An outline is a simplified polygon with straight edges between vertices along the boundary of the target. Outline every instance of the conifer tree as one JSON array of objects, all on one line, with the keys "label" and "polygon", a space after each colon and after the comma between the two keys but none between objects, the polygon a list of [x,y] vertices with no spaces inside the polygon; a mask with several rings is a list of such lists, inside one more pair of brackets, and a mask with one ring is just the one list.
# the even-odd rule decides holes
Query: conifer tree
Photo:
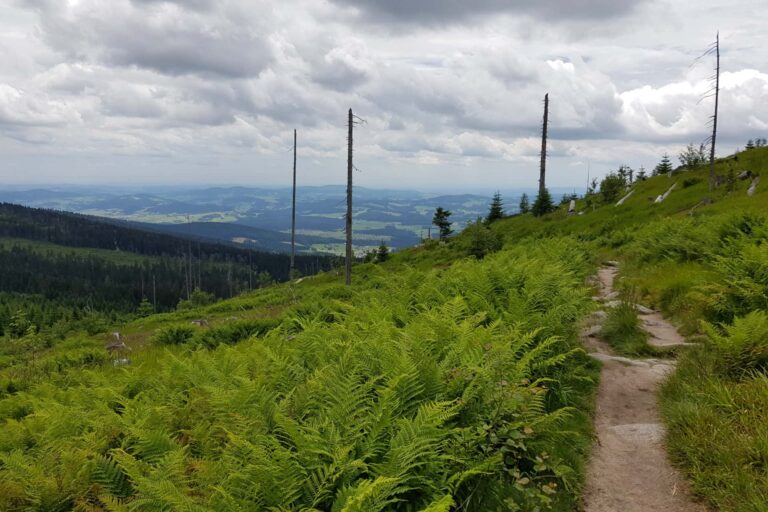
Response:
[{"label": "conifer tree", "polygon": [[376,262],[381,263],[387,261],[389,257],[389,249],[382,239],[376,254],[375,258]]},{"label": "conifer tree", "polygon": [[653,172],[653,176],[664,175],[671,173],[673,169],[669,156],[665,153],[662,158],[659,164],[654,168]]},{"label": "conifer tree", "polygon": [[752,139],[749,139],[745,147],[745,150],[750,150],[755,148],[755,145]]},{"label": "conifer tree", "polygon": [[445,240],[453,233],[449,219],[452,213],[449,210],[438,207],[435,212],[433,217],[432,224],[438,228],[440,240]]},{"label": "conifer tree", "polygon": [[489,212],[486,221],[489,224],[497,220],[502,219],[504,215],[503,204],[500,192],[497,191],[494,195],[491,203],[489,208]]},{"label": "conifer tree", "polygon": [[522,214],[526,214],[530,212],[530,208],[529,199],[526,193],[523,193],[520,199],[519,208],[520,213]]},{"label": "conifer tree", "polygon": [[542,216],[553,211],[555,207],[554,206],[551,196],[547,188],[545,186],[538,195],[533,205],[531,210],[534,216]]}]

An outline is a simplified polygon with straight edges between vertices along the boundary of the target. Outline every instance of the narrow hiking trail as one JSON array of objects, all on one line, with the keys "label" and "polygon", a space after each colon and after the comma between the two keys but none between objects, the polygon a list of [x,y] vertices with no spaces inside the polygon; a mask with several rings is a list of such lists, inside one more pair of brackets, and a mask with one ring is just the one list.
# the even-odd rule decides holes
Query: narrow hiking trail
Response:
[{"label": "narrow hiking trail", "polygon": [[[690,498],[686,481],[669,462],[664,445],[664,430],[656,397],[659,384],[674,368],[674,361],[655,359],[633,359],[615,356],[609,346],[595,337],[606,314],[597,312],[584,333],[584,344],[591,355],[603,363],[598,391],[594,426],[596,438],[588,471],[584,500],[584,512],[703,512],[707,509]],[[666,348],[686,343],[673,326],[657,313],[640,308],[643,327],[650,333],[649,344]],[[614,267],[606,267],[599,270],[600,300],[610,300],[617,296],[612,286],[618,270]]]}]

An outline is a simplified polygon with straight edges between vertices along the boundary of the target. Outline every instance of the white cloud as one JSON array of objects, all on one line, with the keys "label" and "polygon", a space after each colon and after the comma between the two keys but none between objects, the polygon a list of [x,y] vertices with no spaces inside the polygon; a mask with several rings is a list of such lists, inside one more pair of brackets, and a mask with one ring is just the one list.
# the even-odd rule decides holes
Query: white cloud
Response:
[{"label": "white cloud", "polygon": [[[705,138],[711,100],[696,103],[708,87],[709,60],[689,70],[690,63],[710,41],[715,23],[722,28],[723,52],[721,135],[723,152],[768,131],[768,69],[758,67],[768,38],[750,14],[758,7],[756,0],[737,0],[726,9],[714,0],[703,0],[694,12],[681,0],[648,0],[630,4],[549,1],[545,2],[383,2],[371,0],[353,6],[346,0],[296,0],[287,3],[241,0],[26,0],[0,6],[0,147],[8,162],[21,157],[35,180],[123,180],[268,183],[282,182],[293,128],[299,128],[300,156],[307,160],[305,179],[318,184],[343,180],[346,110],[351,107],[368,122],[356,129],[356,151],[363,185],[425,186],[438,182],[458,187],[485,184],[495,188],[535,184],[543,94],[550,93],[551,177],[553,183],[581,183],[587,160],[599,173],[623,163],[651,167],[661,153]],[[46,155],[56,155],[57,169],[53,175]],[[0,182],[18,178],[0,169]],[[101,166],[110,173],[80,171]],[[540,21],[557,14],[556,25]]]}]

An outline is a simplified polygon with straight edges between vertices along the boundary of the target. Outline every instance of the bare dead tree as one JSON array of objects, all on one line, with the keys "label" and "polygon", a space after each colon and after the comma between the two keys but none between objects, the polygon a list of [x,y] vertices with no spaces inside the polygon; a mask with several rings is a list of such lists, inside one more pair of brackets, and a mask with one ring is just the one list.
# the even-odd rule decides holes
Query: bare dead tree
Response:
[{"label": "bare dead tree", "polygon": [[715,79],[715,96],[714,113],[712,118],[713,124],[713,130],[711,138],[710,159],[710,164],[709,187],[710,191],[714,190],[716,184],[715,169],[715,158],[716,140],[718,120],[719,94],[720,57],[719,44],[719,31],[716,36],[715,47],[716,60]]},{"label": "bare dead tree", "polygon": [[354,118],[352,109],[350,108],[348,114],[348,147],[347,170],[347,209],[345,221],[346,237],[345,285],[351,285],[352,251],[352,205],[353,161],[353,132]]},{"label": "bare dead tree", "polygon": [[539,189],[539,193],[541,196],[546,186],[545,181],[547,146],[548,124],[548,109],[549,105],[548,92],[544,98],[544,110],[542,134],[541,155],[540,170]]},{"label": "bare dead tree", "polygon": [[353,185],[353,178],[352,174],[354,170],[359,170],[353,164],[353,128],[355,124],[366,124],[365,120],[353,114],[351,107],[348,113],[348,150],[347,173],[347,195],[346,199],[347,203],[346,224],[346,250],[345,273],[345,285],[351,285],[351,272],[353,255],[352,242],[352,207]]},{"label": "bare dead tree", "polygon": [[710,97],[714,97],[714,112],[710,119],[712,126],[712,135],[706,138],[702,145],[710,144],[710,159],[709,190],[712,191],[717,185],[717,180],[715,174],[715,162],[716,142],[718,121],[719,99],[720,54],[719,47],[719,32],[717,32],[715,41],[708,47],[706,51],[694,60],[691,65],[691,68],[701,60],[709,55],[715,55],[716,60],[715,67],[715,72],[710,78],[713,86],[699,98],[697,104]]},{"label": "bare dead tree", "polygon": [[202,258],[201,245],[198,239],[197,246],[198,269],[197,289],[202,290]]},{"label": "bare dead tree", "polygon": [[297,153],[297,131],[294,130],[293,161],[293,179],[292,202],[291,240],[291,246],[290,269],[289,278],[293,278],[295,271],[295,236],[296,214],[296,175]]},{"label": "bare dead tree", "polygon": [[186,283],[187,299],[190,299],[191,294],[193,285],[193,281],[194,271],[192,267],[192,251],[191,238],[192,234],[189,214],[186,216],[188,232],[188,237],[186,260]]}]

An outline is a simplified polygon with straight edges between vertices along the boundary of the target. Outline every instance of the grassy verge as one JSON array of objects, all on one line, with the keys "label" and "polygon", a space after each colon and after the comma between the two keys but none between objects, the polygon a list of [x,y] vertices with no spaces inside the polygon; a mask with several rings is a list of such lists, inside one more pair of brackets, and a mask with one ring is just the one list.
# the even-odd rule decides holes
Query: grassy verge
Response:
[{"label": "grassy verge", "polygon": [[715,509],[734,512],[765,512],[768,502],[768,378],[764,373],[738,382],[724,377],[718,370],[716,353],[705,347],[689,350],[680,360],[678,369],[664,386],[662,392],[663,414],[668,427],[667,443],[673,458],[684,467],[691,480],[695,492],[706,498]]}]

